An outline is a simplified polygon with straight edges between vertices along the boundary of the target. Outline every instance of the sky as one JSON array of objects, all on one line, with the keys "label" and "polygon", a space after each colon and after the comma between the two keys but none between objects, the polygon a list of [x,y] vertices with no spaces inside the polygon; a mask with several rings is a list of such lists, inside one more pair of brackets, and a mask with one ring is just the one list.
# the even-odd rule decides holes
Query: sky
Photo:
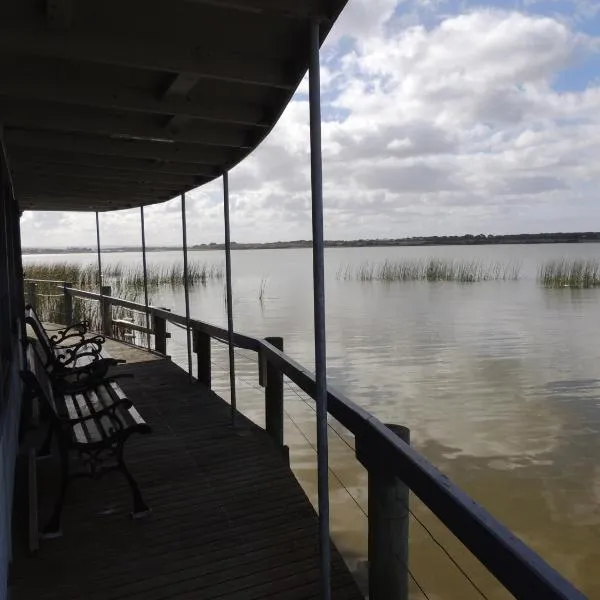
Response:
[{"label": "sky", "polygon": [[[325,239],[392,238],[409,236],[600,230],[600,3],[596,0],[501,0],[480,2],[463,0],[350,0],[321,50]],[[230,173],[231,237],[236,242],[260,242],[311,238],[308,85],[305,78],[274,130],[257,150]],[[93,246],[95,242],[94,214],[25,212],[21,220],[23,247]],[[187,200],[188,244],[223,242],[222,182],[218,180],[190,193]],[[181,240],[180,199],[146,208],[147,245],[177,245]],[[101,214],[102,245],[135,245],[140,243],[139,209]]]}]

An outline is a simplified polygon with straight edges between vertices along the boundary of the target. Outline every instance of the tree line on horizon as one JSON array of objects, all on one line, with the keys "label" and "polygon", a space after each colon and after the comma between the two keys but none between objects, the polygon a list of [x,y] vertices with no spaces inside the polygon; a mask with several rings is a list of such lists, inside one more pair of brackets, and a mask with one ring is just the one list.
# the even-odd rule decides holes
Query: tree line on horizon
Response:
[{"label": "tree line on horizon", "polygon": [[[547,232],[531,234],[527,233],[515,234],[474,234],[438,236],[419,236],[399,238],[382,238],[347,240],[325,240],[325,247],[411,246],[432,245],[467,245],[490,244],[524,244],[547,243],[575,243],[596,242],[600,241],[600,232]],[[293,240],[289,241],[246,243],[232,242],[230,246],[234,249],[281,248],[299,248],[312,246],[312,240]],[[96,248],[88,247],[69,247],[61,249],[51,248],[24,248],[23,253],[48,253],[52,252],[77,253],[96,252]],[[224,243],[213,243],[196,244],[189,247],[191,250],[220,249],[224,247]],[[140,247],[104,247],[103,252],[116,252],[126,250],[141,250]],[[148,246],[147,251],[173,250],[181,248],[178,246]]]}]

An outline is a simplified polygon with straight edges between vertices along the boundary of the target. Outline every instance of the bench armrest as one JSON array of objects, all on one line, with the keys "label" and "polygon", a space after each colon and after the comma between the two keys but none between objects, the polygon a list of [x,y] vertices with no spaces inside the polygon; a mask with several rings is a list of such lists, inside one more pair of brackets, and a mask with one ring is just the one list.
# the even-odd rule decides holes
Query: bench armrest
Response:
[{"label": "bench armrest", "polygon": [[[85,337],[75,333],[64,336],[60,341],[51,340],[52,349],[58,349],[60,348],[67,349],[91,343],[100,346],[105,343],[105,337],[99,334],[95,334],[88,337]],[[76,341],[64,344],[63,341],[72,339],[77,337]]]},{"label": "bench armrest", "polygon": [[72,325],[68,327],[56,330],[55,331],[57,332],[50,336],[50,340],[53,345],[59,344],[66,339],[72,337],[76,336],[82,338],[88,332],[89,328],[89,321],[83,321]]},{"label": "bench armrest", "polygon": [[80,368],[75,366],[70,366],[78,360],[84,357],[90,357],[94,359],[94,361],[99,360],[103,360],[102,355],[101,357],[102,347],[93,343],[89,344],[84,342],[84,343],[69,348],[65,348],[65,353],[63,354],[56,355],[56,363],[60,368],[65,367],[69,369],[76,368]]},{"label": "bench armrest", "polygon": [[[55,389],[65,393],[75,393],[92,388],[100,384],[106,379],[110,367],[125,363],[124,359],[104,358],[101,357],[86,365],[62,370],[54,371],[51,375]],[[110,377],[113,379],[119,375]]]}]

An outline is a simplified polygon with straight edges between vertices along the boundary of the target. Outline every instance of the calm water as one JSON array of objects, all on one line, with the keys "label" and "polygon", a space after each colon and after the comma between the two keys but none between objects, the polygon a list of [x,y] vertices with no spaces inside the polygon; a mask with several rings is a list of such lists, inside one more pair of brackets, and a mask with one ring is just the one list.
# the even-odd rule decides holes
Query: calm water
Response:
[{"label": "calm water", "polygon": [[[544,289],[534,280],[541,262],[555,257],[600,257],[600,244],[577,245],[330,249],[326,251],[328,365],[330,381],[383,421],[409,425],[414,445],[435,464],[593,599],[600,596],[600,290]],[[309,250],[243,251],[233,252],[235,329],[258,336],[283,335],[286,352],[308,366],[313,365],[311,255]],[[432,256],[522,263],[520,281],[467,284],[439,283],[395,283],[342,281],[335,278],[340,266],[405,257]],[[332,527],[337,545],[360,577],[366,552],[366,475],[352,455],[353,437],[334,423],[330,435],[331,455]],[[479,597],[415,519],[411,521],[411,570],[431,598],[475,598]],[[291,387],[286,388],[286,435],[295,472],[310,496],[316,494],[313,407]],[[413,499],[413,511],[466,569],[490,598],[508,597],[417,499]],[[256,363],[252,354],[238,351],[238,408],[262,424],[262,390],[257,390]],[[226,325],[223,281],[194,288],[191,297],[191,317]],[[152,302],[184,313],[183,291],[166,289],[152,295]],[[214,344],[217,391],[228,396],[223,347]],[[169,351],[180,364],[187,364],[183,331],[173,328]],[[60,261],[94,262],[94,255],[25,256],[25,262]],[[142,263],[139,253],[106,254],[103,262]],[[180,252],[149,253],[149,262],[167,264],[181,258]],[[190,252],[190,259],[222,264],[221,252]],[[259,301],[260,281],[267,279],[265,298]]]}]

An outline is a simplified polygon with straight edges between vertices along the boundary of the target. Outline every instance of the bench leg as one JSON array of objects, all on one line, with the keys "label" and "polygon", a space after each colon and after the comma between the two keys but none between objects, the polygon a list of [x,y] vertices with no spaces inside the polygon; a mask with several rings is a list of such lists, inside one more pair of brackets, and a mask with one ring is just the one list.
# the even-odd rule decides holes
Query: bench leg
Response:
[{"label": "bench leg", "polygon": [[62,536],[60,525],[61,521],[61,516],[65,498],[69,477],[69,470],[68,449],[59,435],[59,446],[61,465],[61,479],[59,491],[55,504],[53,512],[43,531],[42,537],[48,539]]},{"label": "bench leg", "polygon": [[133,507],[132,518],[140,518],[147,515],[150,511],[150,509],[145,503],[143,499],[138,485],[124,462],[124,450],[122,445],[118,450],[117,457],[118,467],[126,479],[132,491],[133,499]]},{"label": "bench leg", "polygon": [[53,425],[51,422],[48,426],[48,430],[43,442],[41,446],[37,452],[37,458],[46,458],[50,456],[51,452],[51,445],[53,433]]}]

